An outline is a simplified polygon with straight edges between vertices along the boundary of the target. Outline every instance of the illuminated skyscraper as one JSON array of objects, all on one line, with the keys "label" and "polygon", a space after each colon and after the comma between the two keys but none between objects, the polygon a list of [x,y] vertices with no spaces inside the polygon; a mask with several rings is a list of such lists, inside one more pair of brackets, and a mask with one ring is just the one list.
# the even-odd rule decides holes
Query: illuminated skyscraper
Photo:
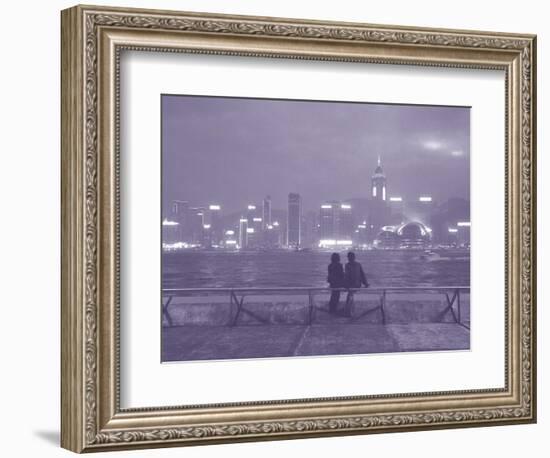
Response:
[{"label": "illuminated skyscraper", "polygon": [[355,229],[352,208],[351,204],[347,203],[343,203],[339,205],[338,231],[338,238],[345,240],[351,240]]},{"label": "illuminated skyscraper", "polygon": [[290,247],[297,247],[301,246],[301,216],[302,211],[301,206],[301,196],[296,193],[290,193],[288,196],[288,211],[287,234],[287,245]]},{"label": "illuminated skyscraper", "polygon": [[247,248],[248,235],[247,231],[248,227],[248,219],[246,218],[241,217],[239,221],[239,229],[238,233],[239,241],[239,246],[242,250],[243,249]]},{"label": "illuminated skyscraper", "polygon": [[208,219],[207,224],[210,224],[211,240],[214,245],[219,245],[223,238],[223,227],[221,213],[221,206],[217,204],[211,204],[208,208]]},{"label": "illuminated skyscraper", "polygon": [[262,228],[265,230],[268,226],[272,225],[272,203],[271,198],[269,195],[264,198],[263,202],[262,215]]},{"label": "illuminated skyscraper", "polygon": [[338,214],[340,203],[334,201],[332,202],[328,202],[321,205],[319,215],[319,235],[320,239],[336,239],[338,236]]},{"label": "illuminated skyscraper", "polygon": [[171,214],[170,219],[178,223],[175,236],[179,241],[183,241],[187,242],[191,241],[190,223],[189,201],[174,200],[172,203]]},{"label": "illuminated skyscraper", "polygon": [[398,196],[390,196],[388,200],[388,205],[390,209],[390,219],[389,224],[394,225],[400,224],[400,223],[404,222],[405,217],[404,214],[404,202],[402,197]]},{"label": "illuminated skyscraper", "polygon": [[371,195],[373,200],[382,201],[386,201],[386,177],[381,166],[381,160],[379,155],[377,165],[374,174],[371,179]]},{"label": "illuminated skyscraper", "polygon": [[190,219],[189,223],[192,243],[197,243],[202,245],[206,243],[205,236],[205,225],[208,226],[208,223],[206,223],[205,218],[206,209],[202,207],[189,208]]},{"label": "illuminated skyscraper", "polygon": [[260,207],[255,204],[249,204],[247,207],[247,212],[248,228],[253,230],[253,232],[249,231],[249,234],[255,233],[256,234],[260,233],[262,228],[262,211]]},{"label": "illuminated skyscraper", "polygon": [[331,201],[321,205],[319,215],[319,240],[352,240],[355,230],[354,220],[352,210],[352,205],[348,203],[341,203],[337,201]]},{"label": "illuminated skyscraper", "polygon": [[368,218],[367,218],[369,229],[372,235],[376,234],[384,226],[390,223],[390,210],[387,204],[386,197],[387,192],[386,185],[386,177],[382,168],[380,156],[378,156],[377,166],[371,178],[371,198],[369,206]]}]

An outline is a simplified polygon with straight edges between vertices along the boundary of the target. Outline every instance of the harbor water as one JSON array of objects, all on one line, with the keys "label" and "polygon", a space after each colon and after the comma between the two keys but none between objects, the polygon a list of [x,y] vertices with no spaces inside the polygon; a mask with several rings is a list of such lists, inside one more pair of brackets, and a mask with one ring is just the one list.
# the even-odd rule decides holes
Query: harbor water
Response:
[{"label": "harbor water", "polygon": [[[162,252],[162,274],[163,288],[234,288],[265,287],[326,287],[327,267],[330,261],[331,252],[305,251],[264,251],[250,252],[184,251]],[[410,250],[371,250],[356,252],[357,260],[362,264],[371,287],[407,287],[470,286],[470,259],[468,251],[456,250],[442,250],[427,256],[422,251]],[[342,263],[346,262],[346,252],[341,252]]]}]

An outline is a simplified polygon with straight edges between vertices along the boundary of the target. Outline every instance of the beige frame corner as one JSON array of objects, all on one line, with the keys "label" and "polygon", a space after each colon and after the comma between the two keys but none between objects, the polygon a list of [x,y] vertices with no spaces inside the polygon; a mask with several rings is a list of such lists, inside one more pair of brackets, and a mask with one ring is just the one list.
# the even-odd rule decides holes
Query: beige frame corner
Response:
[{"label": "beige frame corner", "polygon": [[[77,452],[241,441],[260,440],[533,422],[536,417],[536,340],[535,313],[536,275],[535,113],[536,37],[526,35],[403,27],[145,10],[78,6],[62,11],[62,419],[61,446]],[[119,405],[118,342],[118,76],[120,52],[125,49],[162,52],[186,52],[300,59],[421,65],[504,70],[506,74],[506,188],[502,191],[506,204],[506,328],[505,389],[497,390],[367,396],[232,404],[213,406],[174,406],[155,409],[121,409]]]}]

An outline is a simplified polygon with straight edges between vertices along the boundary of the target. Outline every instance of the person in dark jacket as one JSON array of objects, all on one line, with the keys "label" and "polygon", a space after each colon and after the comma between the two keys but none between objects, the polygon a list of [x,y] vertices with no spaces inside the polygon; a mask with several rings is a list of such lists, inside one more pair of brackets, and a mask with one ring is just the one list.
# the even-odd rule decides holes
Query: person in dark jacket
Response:
[{"label": "person in dark jacket", "polygon": [[340,255],[337,253],[333,253],[331,256],[331,262],[328,266],[328,273],[327,282],[329,283],[330,287],[335,289],[331,293],[329,304],[329,314],[336,314],[337,310],[340,300],[340,292],[339,288],[343,288],[345,285],[345,276],[343,267],[340,261]]},{"label": "person in dark jacket", "polygon": [[348,261],[345,266],[345,286],[350,289],[347,295],[344,314],[347,316],[351,316],[352,312],[353,298],[355,290],[363,286],[368,287],[369,285],[367,281],[366,276],[360,263],[356,261],[356,257],[354,252],[349,252],[347,256]]}]

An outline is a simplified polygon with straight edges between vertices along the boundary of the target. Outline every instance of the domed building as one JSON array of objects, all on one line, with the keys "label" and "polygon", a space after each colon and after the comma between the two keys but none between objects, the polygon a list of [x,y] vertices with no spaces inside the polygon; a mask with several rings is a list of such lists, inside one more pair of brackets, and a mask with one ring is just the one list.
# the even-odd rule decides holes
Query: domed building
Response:
[{"label": "domed building", "polygon": [[406,248],[422,248],[430,242],[431,238],[431,230],[423,224],[419,222],[413,221],[400,226],[397,230],[397,235],[400,237],[401,247]]},{"label": "domed building", "polygon": [[388,226],[385,227],[379,232],[374,241],[374,247],[379,249],[416,248],[422,249],[427,247],[431,241],[431,229],[419,222],[413,221],[414,222],[409,222],[398,227]]},{"label": "domed building", "polygon": [[401,240],[399,236],[395,231],[389,230],[383,230],[379,232],[374,241],[374,247],[380,249],[394,249],[399,248],[401,244]]}]

